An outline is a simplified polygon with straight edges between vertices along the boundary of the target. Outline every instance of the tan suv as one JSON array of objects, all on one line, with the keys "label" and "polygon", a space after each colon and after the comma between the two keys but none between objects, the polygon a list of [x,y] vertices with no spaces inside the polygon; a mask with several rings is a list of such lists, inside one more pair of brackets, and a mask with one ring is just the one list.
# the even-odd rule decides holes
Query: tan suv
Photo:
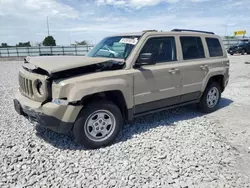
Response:
[{"label": "tan suv", "polygon": [[211,32],[175,29],[169,32],[159,32],[155,30],[111,36],[104,39],[99,43],[85,57],[74,56],[28,57],[19,73],[19,90],[14,101],[15,108],[18,113],[38,122],[40,125],[60,133],[66,133],[72,130],[76,141],[88,148],[97,148],[111,144],[122,127],[124,120],[131,120],[135,117],[162,110],[193,103],[198,103],[202,112],[212,112],[217,108],[221,95],[228,82],[229,74],[229,60],[220,38]]}]

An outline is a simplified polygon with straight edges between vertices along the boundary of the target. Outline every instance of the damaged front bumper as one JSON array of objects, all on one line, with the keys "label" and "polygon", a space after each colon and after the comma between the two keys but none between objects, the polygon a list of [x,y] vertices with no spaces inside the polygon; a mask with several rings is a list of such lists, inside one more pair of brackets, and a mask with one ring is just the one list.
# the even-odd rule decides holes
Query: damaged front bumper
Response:
[{"label": "damaged front bumper", "polygon": [[37,125],[43,127],[47,128],[53,131],[60,133],[65,133],[69,132],[72,128],[77,117],[82,107],[82,106],[63,105],[59,105],[51,102],[44,104],[30,100],[21,94],[19,92],[14,100],[14,106],[17,113],[27,118],[33,122],[37,122]]}]

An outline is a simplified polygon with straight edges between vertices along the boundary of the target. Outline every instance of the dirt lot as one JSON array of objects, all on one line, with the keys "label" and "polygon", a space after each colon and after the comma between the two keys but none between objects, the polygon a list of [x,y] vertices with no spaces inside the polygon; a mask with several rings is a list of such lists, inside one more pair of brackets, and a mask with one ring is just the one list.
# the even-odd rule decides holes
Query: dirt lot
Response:
[{"label": "dirt lot", "polygon": [[73,143],[71,136],[57,134],[51,131],[37,127],[28,122],[25,118],[18,116],[14,110],[12,102],[18,87],[17,74],[22,62],[16,61],[0,61],[0,162],[0,187],[133,187],[240,187],[250,187],[250,64],[244,64],[250,61],[250,56],[230,56],[231,63],[229,84],[222,96],[219,111],[206,115],[199,113],[194,106],[185,107],[166,111],[135,119],[133,123],[125,125],[122,132],[114,145],[96,150],[87,150]]},{"label": "dirt lot", "polygon": [[[250,56],[238,56],[230,56],[231,63],[230,78],[230,82],[227,88],[223,94],[223,98],[231,100],[229,105],[225,108],[223,108],[214,113],[207,116],[207,117],[218,121],[218,131],[224,136],[226,141],[238,152],[236,159],[236,163],[235,167],[241,172],[246,174],[250,177]],[[246,64],[247,61],[249,64]]]}]

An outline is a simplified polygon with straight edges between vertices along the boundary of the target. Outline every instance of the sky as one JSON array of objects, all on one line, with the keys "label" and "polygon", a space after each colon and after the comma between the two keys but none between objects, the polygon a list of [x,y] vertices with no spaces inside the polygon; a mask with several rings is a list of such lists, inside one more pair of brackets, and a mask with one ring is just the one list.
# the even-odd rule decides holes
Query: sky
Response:
[{"label": "sky", "polygon": [[250,0],[0,0],[0,43],[6,42],[10,45],[14,45],[20,42],[25,42],[29,41],[34,45],[40,43],[48,35],[47,30],[47,16],[50,28],[50,33],[56,40],[57,45],[68,45],[79,41],[86,40],[90,43],[95,43],[102,39],[103,37],[119,33],[130,32],[154,29],[167,31],[176,28],[194,29],[212,31],[220,35],[233,35],[233,31],[242,30],[247,30],[247,35],[250,35]]}]

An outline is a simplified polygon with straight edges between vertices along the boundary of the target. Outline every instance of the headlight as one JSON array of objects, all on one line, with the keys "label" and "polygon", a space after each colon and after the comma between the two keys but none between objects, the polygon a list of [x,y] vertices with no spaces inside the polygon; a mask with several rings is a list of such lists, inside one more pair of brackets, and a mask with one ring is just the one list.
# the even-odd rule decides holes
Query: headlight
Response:
[{"label": "headlight", "polygon": [[36,80],[36,84],[35,82],[36,88],[38,93],[42,96],[46,93],[45,92],[43,84],[41,80]]}]

